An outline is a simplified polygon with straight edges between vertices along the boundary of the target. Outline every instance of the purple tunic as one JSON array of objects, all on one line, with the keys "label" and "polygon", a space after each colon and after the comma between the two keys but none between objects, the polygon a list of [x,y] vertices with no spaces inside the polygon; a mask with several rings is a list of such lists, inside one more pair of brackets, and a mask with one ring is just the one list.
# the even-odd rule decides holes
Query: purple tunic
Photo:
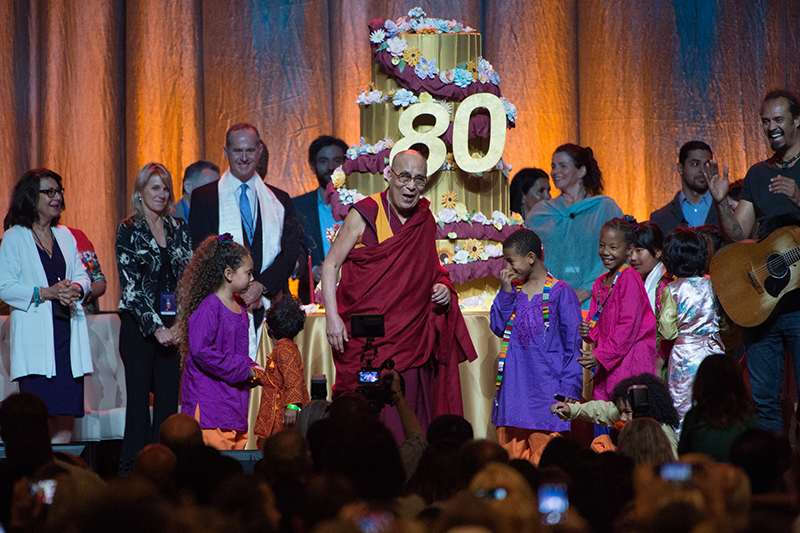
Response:
[{"label": "purple tunic", "polygon": [[190,352],[186,359],[182,382],[181,412],[193,417],[199,405],[199,421],[202,428],[207,429],[217,428],[230,430],[247,431],[248,427],[247,415],[248,411],[249,388],[246,384],[251,367],[256,365],[249,357],[248,316],[244,309],[239,315],[228,309],[215,294],[210,294],[198,307],[188,320]]},{"label": "purple tunic", "polygon": [[554,431],[568,431],[571,425],[550,414],[550,406],[555,403],[554,394],[580,400],[582,384],[582,369],[577,362],[581,344],[578,328],[582,318],[580,305],[575,293],[568,284],[558,281],[551,289],[549,300],[550,325],[546,333],[542,313],[542,294],[535,295],[529,302],[528,296],[520,291],[515,295],[501,290],[495,298],[491,311],[491,329],[497,336],[502,337],[505,326],[516,306],[516,316],[507,352],[502,385],[496,396],[492,416],[492,423],[496,426],[510,426],[527,429]]}]

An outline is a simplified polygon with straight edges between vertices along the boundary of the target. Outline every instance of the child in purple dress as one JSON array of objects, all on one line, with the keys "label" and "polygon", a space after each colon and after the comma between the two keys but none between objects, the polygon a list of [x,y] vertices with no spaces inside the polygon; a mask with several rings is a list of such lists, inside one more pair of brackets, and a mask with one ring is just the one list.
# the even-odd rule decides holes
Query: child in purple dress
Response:
[{"label": "child in purple dress", "polygon": [[263,370],[249,358],[249,319],[239,295],[247,291],[252,281],[253,261],[245,248],[234,242],[230,234],[207,237],[196,250],[181,279],[178,289],[179,319],[181,326],[180,348],[184,360],[181,393],[181,412],[196,418],[202,428],[205,443],[218,449],[243,449],[247,442],[249,389],[256,374],[255,369]]},{"label": "child in purple dress", "polygon": [[510,457],[528,459],[536,465],[544,447],[550,439],[570,429],[570,424],[550,416],[550,406],[556,397],[577,401],[580,397],[582,381],[580,367],[577,362],[580,346],[578,327],[581,321],[581,307],[574,290],[566,283],[554,279],[544,266],[541,240],[534,231],[520,228],[505,239],[503,253],[508,266],[501,273],[501,290],[495,298],[491,311],[491,328],[496,335],[504,339],[498,367],[497,391],[493,408],[492,421],[497,428],[499,443],[508,450]]}]

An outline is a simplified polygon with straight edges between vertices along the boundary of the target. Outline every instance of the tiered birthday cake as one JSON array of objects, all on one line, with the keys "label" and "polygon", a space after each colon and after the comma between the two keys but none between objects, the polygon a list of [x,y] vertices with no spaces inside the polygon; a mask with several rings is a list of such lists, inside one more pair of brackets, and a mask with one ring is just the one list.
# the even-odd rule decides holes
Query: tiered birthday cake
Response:
[{"label": "tiered birthday cake", "polygon": [[456,21],[430,18],[418,7],[396,21],[376,19],[370,24],[370,40],[373,58],[371,84],[359,95],[361,142],[348,150],[346,163],[333,173],[333,190],[329,190],[335,219],[342,219],[349,205],[362,197],[385,190],[384,176],[395,153],[414,147],[428,156],[428,184],[424,193],[438,222],[437,245],[440,259],[456,286],[461,304],[466,307],[488,308],[499,287],[499,273],[505,266],[500,243],[522,223],[520,217],[509,218],[508,167],[502,159],[506,130],[514,126],[517,111],[500,93],[498,76],[490,63],[482,57],[481,35]]}]

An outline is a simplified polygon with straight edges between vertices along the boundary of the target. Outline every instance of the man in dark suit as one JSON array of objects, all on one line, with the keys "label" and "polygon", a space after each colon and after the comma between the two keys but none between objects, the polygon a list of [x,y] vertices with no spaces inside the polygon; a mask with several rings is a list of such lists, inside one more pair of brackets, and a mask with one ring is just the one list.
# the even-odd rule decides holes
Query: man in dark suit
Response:
[{"label": "man in dark suit", "polygon": [[[317,179],[318,187],[307,193],[292,199],[296,212],[304,230],[306,247],[311,257],[313,281],[315,285],[320,281],[321,266],[330,246],[326,236],[327,230],[335,224],[330,207],[325,200],[325,191],[334,170],[343,164],[348,146],[342,140],[329,136],[320,136],[310,144],[308,156],[309,163]],[[299,296],[304,303],[310,303],[308,261],[301,260],[299,280]]]},{"label": "man in dark suit", "polygon": [[717,213],[713,205],[713,200],[709,192],[705,164],[713,159],[713,153],[709,145],[700,141],[691,141],[681,146],[677,168],[682,180],[682,187],[671,201],[650,215],[650,220],[658,225],[665,235],[682,224],[692,227],[708,224],[718,225]]},{"label": "man in dark suit", "polygon": [[259,331],[264,314],[262,297],[275,296],[286,287],[288,279],[295,270],[302,247],[302,240],[293,205],[287,193],[273,186],[264,184],[256,170],[262,150],[257,129],[253,125],[243,123],[232,126],[226,134],[225,154],[230,166],[218,181],[203,186],[193,191],[189,221],[192,243],[195,250],[207,236],[231,233],[236,241],[247,248],[254,260],[254,280],[247,292],[242,296],[249,310],[253,312],[255,326]]}]

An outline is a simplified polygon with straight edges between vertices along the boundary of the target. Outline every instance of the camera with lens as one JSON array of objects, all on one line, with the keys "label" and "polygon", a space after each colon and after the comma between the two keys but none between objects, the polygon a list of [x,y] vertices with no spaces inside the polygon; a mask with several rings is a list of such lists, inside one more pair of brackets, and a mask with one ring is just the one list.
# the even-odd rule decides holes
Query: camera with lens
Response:
[{"label": "camera with lens", "polygon": [[632,412],[633,418],[649,417],[649,399],[647,385],[632,385],[627,391]]},{"label": "camera with lens", "polygon": [[350,320],[352,337],[367,339],[359,357],[363,364],[358,373],[357,385],[355,392],[362,394],[379,412],[386,404],[393,405],[391,385],[393,379],[391,375],[381,376],[382,371],[386,369],[390,370],[394,367],[394,363],[390,358],[378,367],[372,366],[377,356],[377,348],[373,343],[374,339],[385,336],[384,321],[384,315],[352,315]]}]

